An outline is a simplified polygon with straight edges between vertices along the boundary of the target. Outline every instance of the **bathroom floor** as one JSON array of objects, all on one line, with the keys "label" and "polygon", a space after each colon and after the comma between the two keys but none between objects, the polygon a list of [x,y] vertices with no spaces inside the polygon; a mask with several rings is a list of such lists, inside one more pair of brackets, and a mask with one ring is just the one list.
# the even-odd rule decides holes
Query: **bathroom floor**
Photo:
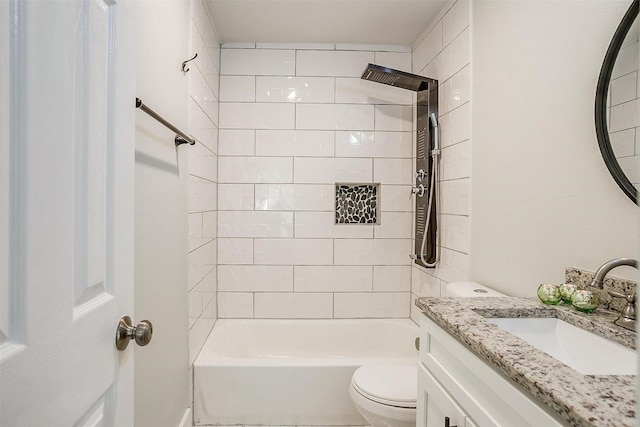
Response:
[{"label": "bathroom floor", "polygon": [[279,426],[275,426],[255,425],[240,425],[237,424],[233,425],[218,425],[214,427],[371,427],[369,426],[318,426],[301,426],[303,425],[297,426],[283,426],[285,425]]}]

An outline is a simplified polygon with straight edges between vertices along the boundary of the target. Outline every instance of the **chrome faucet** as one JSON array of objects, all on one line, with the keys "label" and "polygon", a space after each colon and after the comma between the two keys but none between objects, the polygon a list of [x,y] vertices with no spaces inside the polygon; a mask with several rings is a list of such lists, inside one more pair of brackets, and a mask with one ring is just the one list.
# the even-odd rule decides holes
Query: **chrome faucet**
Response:
[{"label": "chrome faucet", "polygon": [[603,289],[603,281],[605,277],[613,268],[624,265],[633,267],[638,268],[638,261],[634,259],[630,258],[616,258],[605,263],[598,269],[595,275],[594,279],[590,285],[591,286],[601,289]]},{"label": "chrome faucet", "polygon": [[[609,295],[618,298],[623,298],[628,302],[622,311],[620,316],[614,323],[619,326],[635,331],[636,331],[636,310],[635,306],[636,300],[636,292],[625,294],[613,291],[608,291]],[[638,261],[631,258],[616,258],[605,263],[597,270],[593,280],[590,285],[599,289],[604,289],[603,282],[607,274],[613,269],[619,266],[630,266],[638,269]]]}]

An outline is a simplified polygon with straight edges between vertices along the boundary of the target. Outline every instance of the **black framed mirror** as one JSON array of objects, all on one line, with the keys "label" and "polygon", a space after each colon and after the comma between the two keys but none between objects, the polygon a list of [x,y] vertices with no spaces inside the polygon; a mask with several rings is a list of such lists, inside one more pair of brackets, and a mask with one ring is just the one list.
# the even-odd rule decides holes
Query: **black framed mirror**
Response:
[{"label": "black framed mirror", "polygon": [[[595,113],[596,131],[599,147],[606,165],[616,182],[626,195],[637,205],[638,201],[638,174],[637,167],[640,150],[638,120],[637,102],[638,72],[638,26],[639,0],[634,0],[616,31],[607,51],[600,73],[596,90]],[[624,89],[629,86],[633,78],[633,96],[629,93],[623,94]],[[633,49],[635,49],[635,61],[629,59],[633,59]]]}]

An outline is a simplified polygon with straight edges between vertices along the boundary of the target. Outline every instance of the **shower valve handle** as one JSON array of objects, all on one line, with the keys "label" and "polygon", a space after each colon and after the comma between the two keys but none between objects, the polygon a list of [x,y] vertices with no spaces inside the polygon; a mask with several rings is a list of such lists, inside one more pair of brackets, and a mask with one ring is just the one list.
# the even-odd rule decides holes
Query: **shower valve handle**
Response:
[{"label": "shower valve handle", "polygon": [[411,200],[411,196],[415,194],[418,196],[416,197],[423,197],[423,196],[425,192],[425,186],[422,184],[420,184],[417,186],[412,187],[410,197],[409,197]]},{"label": "shower valve handle", "polygon": [[419,169],[415,174],[415,178],[420,182],[422,182],[427,176],[426,172],[422,169]]}]

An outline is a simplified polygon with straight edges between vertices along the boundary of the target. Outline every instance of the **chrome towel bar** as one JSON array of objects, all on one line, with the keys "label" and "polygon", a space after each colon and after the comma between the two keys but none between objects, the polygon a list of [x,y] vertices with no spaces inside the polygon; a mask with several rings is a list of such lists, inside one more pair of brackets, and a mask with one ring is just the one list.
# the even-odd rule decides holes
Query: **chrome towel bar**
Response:
[{"label": "chrome towel bar", "polygon": [[187,135],[150,108],[144,104],[140,98],[136,98],[136,102],[135,106],[140,109],[171,130],[177,134],[175,138],[175,145],[178,146],[182,144],[188,143],[190,145],[195,145],[195,139]]}]

